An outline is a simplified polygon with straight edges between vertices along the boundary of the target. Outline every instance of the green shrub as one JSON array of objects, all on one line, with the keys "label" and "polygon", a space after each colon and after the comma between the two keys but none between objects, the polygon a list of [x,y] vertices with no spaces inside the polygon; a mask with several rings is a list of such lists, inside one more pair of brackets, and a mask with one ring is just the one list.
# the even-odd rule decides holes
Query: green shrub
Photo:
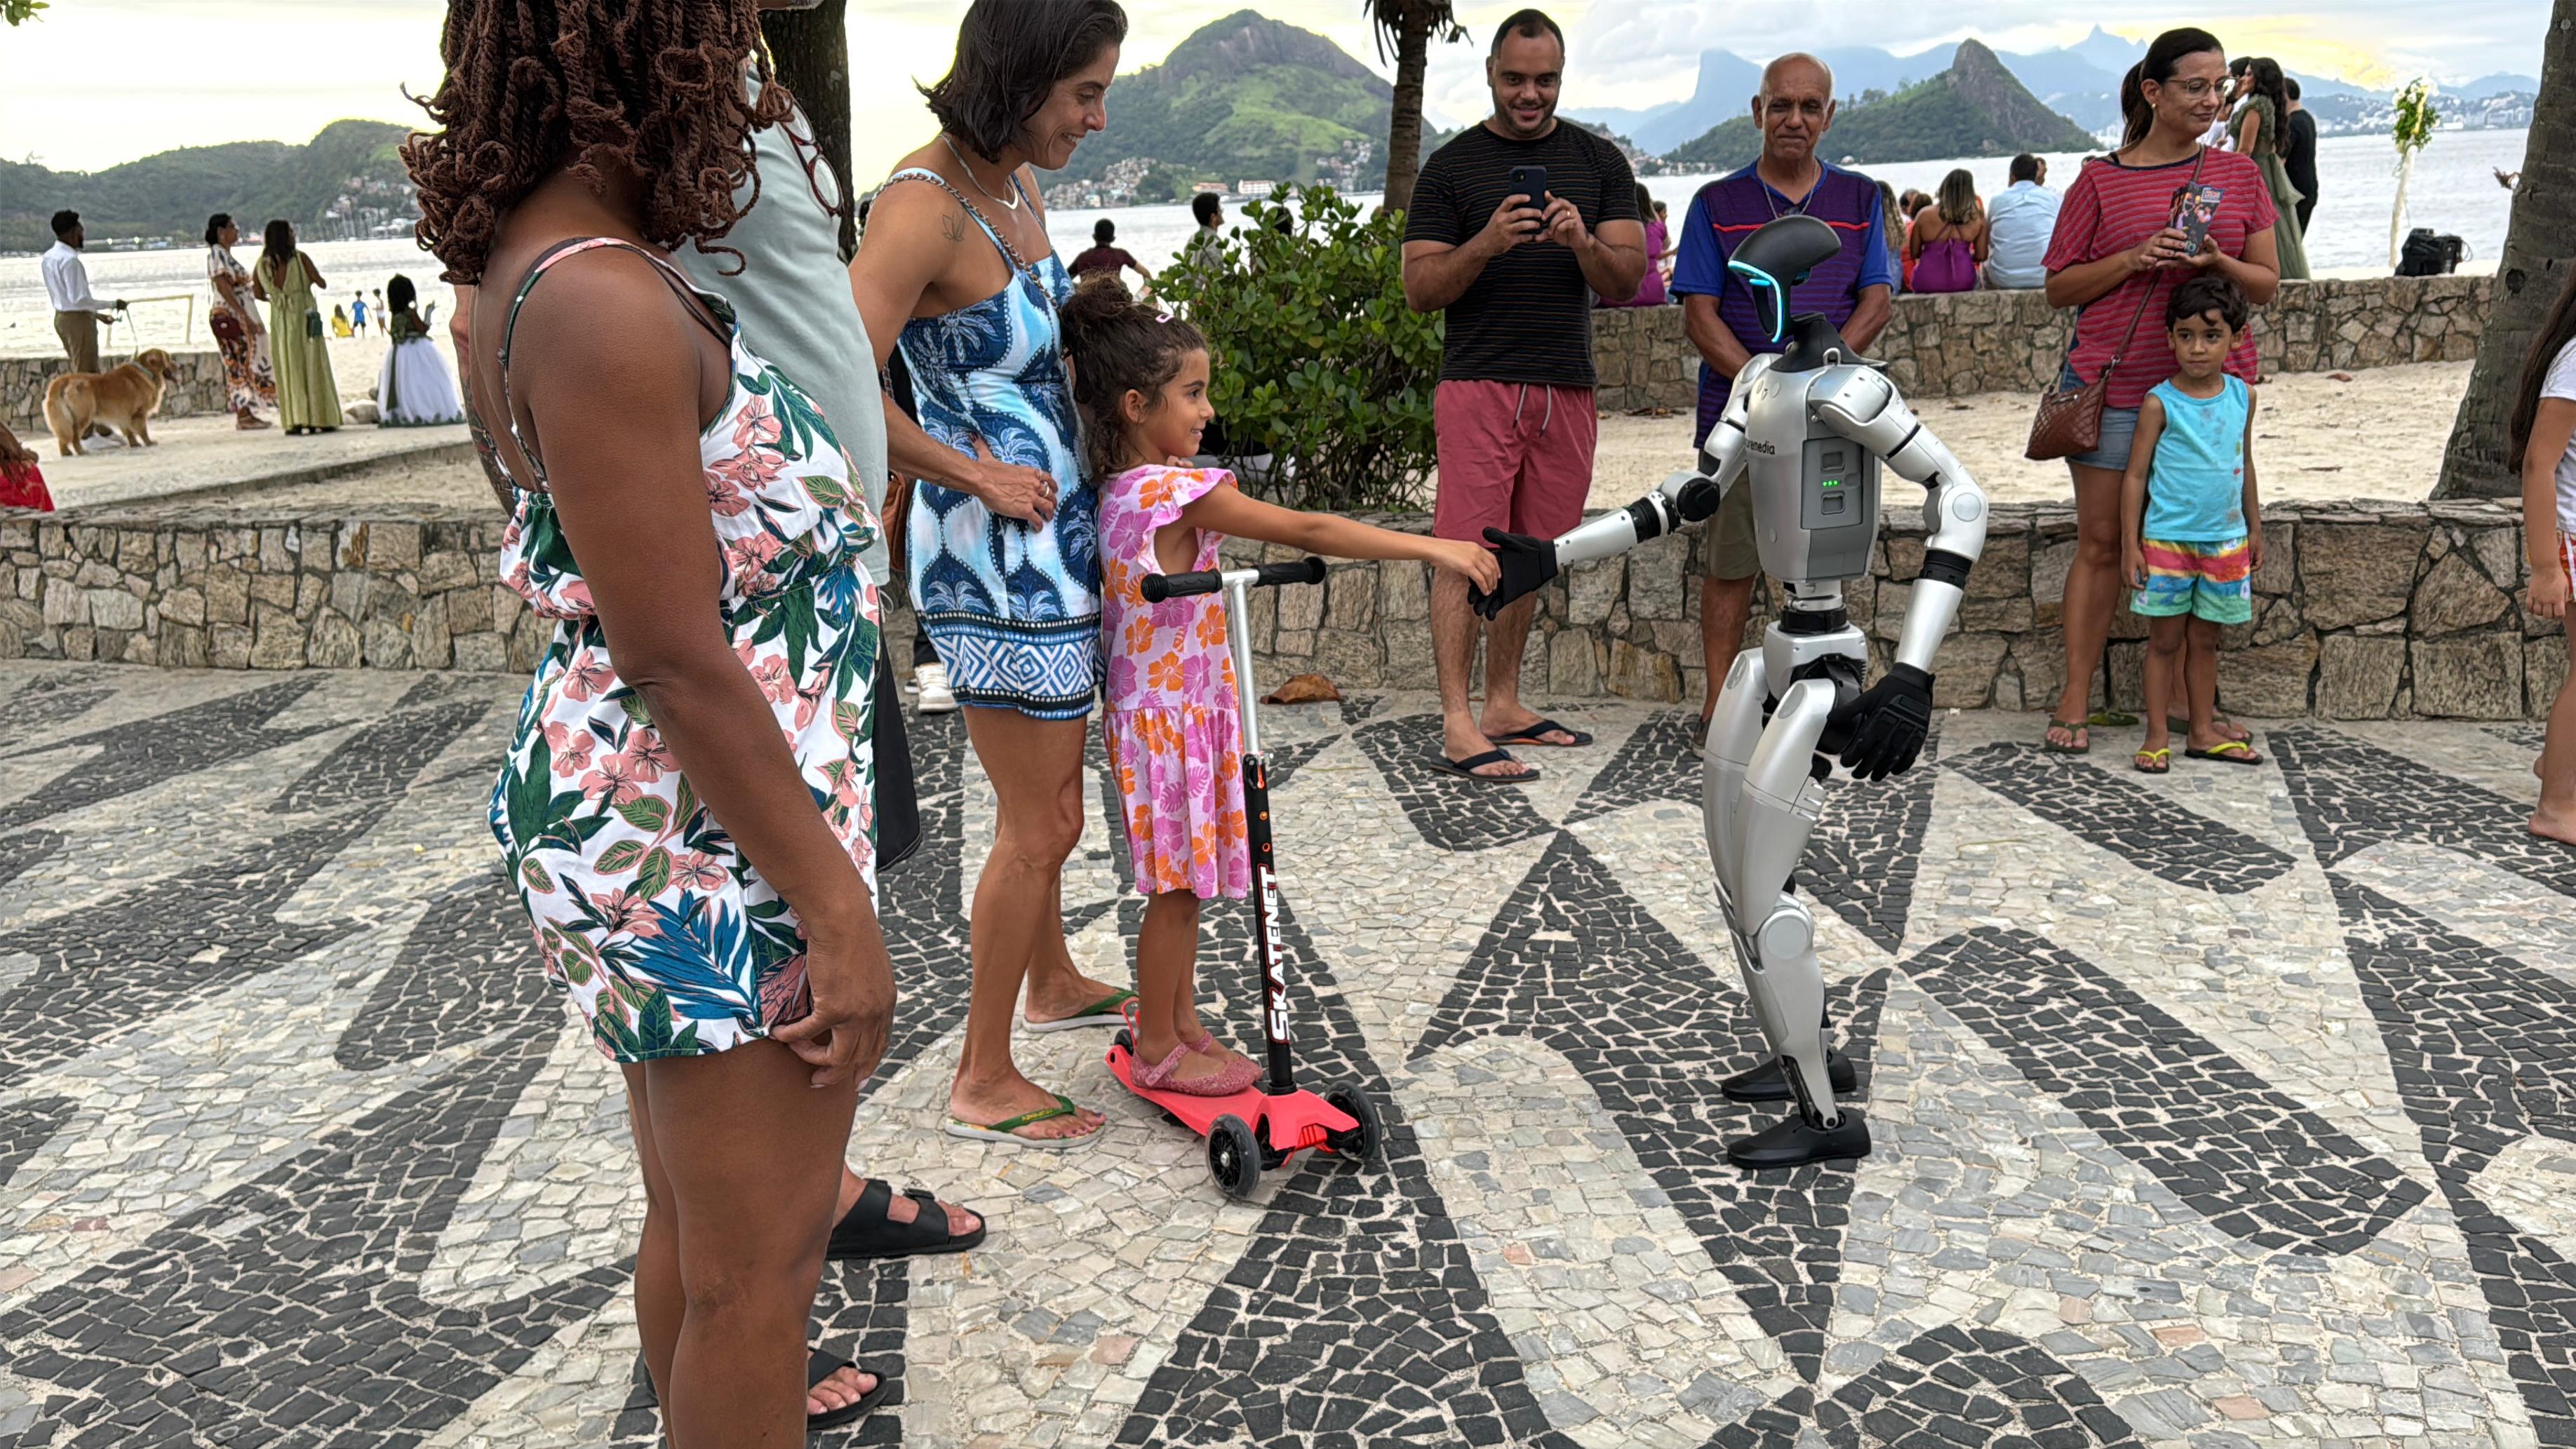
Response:
[{"label": "green shrub", "polygon": [[1433,396],[1442,354],[1442,320],[1407,309],[1400,276],[1401,214],[1366,219],[1328,186],[1293,187],[1299,219],[1289,233],[1273,229],[1283,207],[1256,200],[1242,209],[1247,223],[1158,278],[1157,294],[1186,314],[1210,340],[1213,402],[1232,451],[1239,455],[1273,454],[1277,461],[1268,480],[1246,480],[1247,486],[1287,506],[1345,512],[1419,510],[1427,505],[1434,466]]}]

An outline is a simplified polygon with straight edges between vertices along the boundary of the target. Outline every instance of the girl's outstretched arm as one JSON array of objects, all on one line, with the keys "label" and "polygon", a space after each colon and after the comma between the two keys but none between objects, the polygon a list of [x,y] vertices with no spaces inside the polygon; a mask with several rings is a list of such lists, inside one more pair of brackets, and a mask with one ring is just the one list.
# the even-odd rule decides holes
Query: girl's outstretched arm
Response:
[{"label": "girl's outstretched arm", "polygon": [[1480,544],[1428,537],[1379,528],[1336,515],[1293,510],[1252,499],[1230,483],[1213,489],[1183,508],[1178,525],[1277,544],[1335,558],[1362,560],[1414,560],[1455,572],[1489,592],[1500,583],[1499,569],[1491,552]]}]

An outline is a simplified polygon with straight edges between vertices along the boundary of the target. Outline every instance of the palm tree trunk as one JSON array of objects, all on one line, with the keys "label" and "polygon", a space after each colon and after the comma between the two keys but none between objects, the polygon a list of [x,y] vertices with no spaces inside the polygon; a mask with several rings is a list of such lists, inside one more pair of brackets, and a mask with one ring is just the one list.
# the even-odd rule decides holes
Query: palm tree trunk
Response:
[{"label": "palm tree trunk", "polygon": [[1389,212],[1407,210],[1419,171],[1423,105],[1428,46],[1434,21],[1427,5],[1417,3],[1408,7],[1401,20],[1385,170],[1384,205]]},{"label": "palm tree trunk", "polygon": [[[823,0],[814,10],[764,12],[761,23],[777,75],[796,97],[813,128],[815,142],[840,181],[841,252],[845,260],[856,252],[855,191],[851,176],[850,91],[845,0]],[[785,185],[788,178],[762,178],[767,186]]]},{"label": "palm tree trunk", "polygon": [[2509,467],[2508,421],[2531,340],[2576,259],[2576,0],[2554,0],[2544,41],[2540,86],[2504,248],[2499,260],[2492,309],[2446,451],[2436,497],[2518,497],[2521,482]]}]

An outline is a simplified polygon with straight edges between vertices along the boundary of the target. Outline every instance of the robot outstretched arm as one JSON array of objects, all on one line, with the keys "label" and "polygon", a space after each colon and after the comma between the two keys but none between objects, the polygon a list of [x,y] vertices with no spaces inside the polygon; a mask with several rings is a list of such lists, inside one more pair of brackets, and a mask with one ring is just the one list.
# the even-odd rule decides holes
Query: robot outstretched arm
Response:
[{"label": "robot outstretched arm", "polygon": [[1772,354],[1754,356],[1735,380],[1727,408],[1701,448],[1696,467],[1671,473],[1654,491],[1623,508],[1600,516],[1553,540],[1537,540],[1489,528],[1485,538],[1496,547],[1503,578],[1494,593],[1471,592],[1472,607],[1487,619],[1576,564],[1617,556],[1638,545],[1714,515],[1724,495],[1742,478],[1747,409],[1753,382],[1777,360]]},{"label": "robot outstretched arm", "polygon": [[1986,500],[1980,485],[1940,440],[1925,429],[1885,376],[1873,369],[1848,370],[1810,395],[1814,414],[1835,431],[1877,454],[1892,472],[1926,487],[1926,550],[1895,651],[1894,664],[1929,673],[1940,643],[1955,621],[1969,571],[1982,552],[1987,526]]}]

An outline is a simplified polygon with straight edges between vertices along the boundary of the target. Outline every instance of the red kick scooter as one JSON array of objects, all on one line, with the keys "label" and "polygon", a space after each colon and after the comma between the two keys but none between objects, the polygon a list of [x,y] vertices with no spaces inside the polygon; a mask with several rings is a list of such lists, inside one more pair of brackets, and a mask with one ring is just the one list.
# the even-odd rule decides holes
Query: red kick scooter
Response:
[{"label": "red kick scooter", "polygon": [[1237,683],[1243,758],[1242,776],[1267,1042],[1267,1080],[1232,1096],[1212,1097],[1136,1087],[1132,1079],[1133,1039],[1121,1027],[1107,1053],[1108,1064],[1121,1083],[1206,1139],[1208,1167],[1217,1185],[1234,1199],[1252,1196],[1262,1172],[1279,1167],[1298,1151],[1319,1148],[1362,1163],[1374,1160],[1382,1144],[1382,1131],[1373,1101],[1357,1086],[1337,1085],[1321,1095],[1294,1087],[1284,954],[1279,938],[1279,898],[1264,758],[1257,723],[1247,623],[1249,588],[1322,583],[1326,570],[1322,559],[1308,558],[1254,568],[1147,576],[1140,587],[1147,602],[1223,591],[1226,597],[1229,647]]}]

